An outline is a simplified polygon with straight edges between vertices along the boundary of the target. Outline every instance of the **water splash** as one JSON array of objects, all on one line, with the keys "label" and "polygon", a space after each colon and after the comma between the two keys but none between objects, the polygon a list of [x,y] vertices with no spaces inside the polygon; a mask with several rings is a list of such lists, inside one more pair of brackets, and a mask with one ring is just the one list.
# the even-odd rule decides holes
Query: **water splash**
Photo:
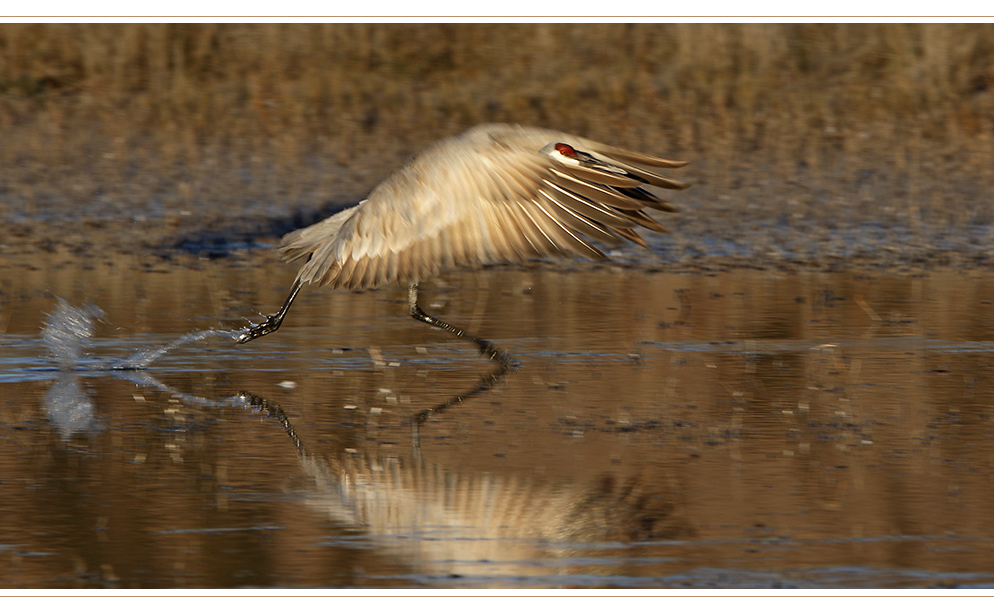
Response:
[{"label": "water splash", "polygon": [[43,344],[47,350],[49,359],[62,371],[57,382],[48,390],[43,401],[47,416],[65,441],[76,432],[91,430],[94,424],[94,404],[84,391],[78,378],[71,373],[78,369],[93,336],[95,320],[104,317],[104,312],[93,304],[78,308],[72,306],[59,297],[55,310],[47,315],[41,334]]},{"label": "water splash", "polygon": [[43,343],[47,350],[49,359],[63,371],[86,370],[138,370],[146,368],[159,357],[184,345],[211,337],[218,337],[236,340],[244,330],[219,330],[213,329],[193,331],[165,345],[150,349],[139,350],[124,358],[113,360],[99,360],[88,366],[81,363],[93,337],[95,321],[105,318],[105,313],[98,307],[92,304],[81,307],[74,307],[59,296],[56,309],[46,317],[41,333]]},{"label": "water splash", "polygon": [[50,388],[43,401],[48,418],[66,441],[75,433],[94,430],[97,422],[94,403],[83,387],[78,376],[80,372],[107,372],[141,386],[158,389],[191,406],[215,407],[232,406],[250,408],[250,403],[241,395],[219,400],[212,400],[181,392],[160,382],[150,374],[142,371],[161,356],[183,345],[212,337],[218,337],[236,340],[244,330],[200,330],[191,332],[167,344],[151,349],[139,350],[124,358],[113,359],[89,356],[87,352],[94,334],[95,323],[105,317],[105,313],[94,304],[76,308],[58,296],[55,310],[47,315],[41,333],[43,344],[46,348],[49,360],[61,371],[55,384]]},{"label": "water splash", "polygon": [[243,330],[223,330],[210,329],[191,332],[168,344],[152,349],[138,351],[127,357],[111,363],[110,370],[138,370],[146,368],[154,361],[163,355],[183,345],[212,337],[219,337],[237,340]]},{"label": "water splash", "polygon": [[43,402],[48,419],[59,432],[63,440],[68,440],[74,433],[93,430],[96,426],[95,409],[94,403],[84,390],[79,377],[71,373],[61,372],[58,379],[45,395]]},{"label": "water splash", "polygon": [[61,371],[77,370],[93,335],[94,321],[104,317],[104,312],[98,307],[92,304],[79,308],[72,306],[62,298],[58,298],[58,302],[55,311],[48,314],[41,333],[43,343],[47,350],[49,359],[57,365]]}]

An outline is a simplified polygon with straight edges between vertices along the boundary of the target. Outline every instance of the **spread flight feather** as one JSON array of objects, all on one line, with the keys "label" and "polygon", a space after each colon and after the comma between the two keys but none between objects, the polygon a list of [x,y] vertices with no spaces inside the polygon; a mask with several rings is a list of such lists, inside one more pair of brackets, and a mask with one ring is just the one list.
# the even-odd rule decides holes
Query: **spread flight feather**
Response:
[{"label": "spread flight feather", "polygon": [[501,124],[485,124],[431,146],[385,180],[359,204],[284,237],[279,248],[286,261],[306,260],[298,274],[298,282],[364,290],[390,283],[413,284],[437,274],[442,268],[512,261],[547,255],[578,255],[593,259],[606,258],[588,239],[611,243],[627,240],[646,245],[633,229],[636,225],[658,232],[667,230],[642,210],[648,208],[671,212],[673,207],[642,187],[647,184],[666,189],[683,189],[688,186],[644,168],[679,168],[686,164],[613,147],[561,132]]}]

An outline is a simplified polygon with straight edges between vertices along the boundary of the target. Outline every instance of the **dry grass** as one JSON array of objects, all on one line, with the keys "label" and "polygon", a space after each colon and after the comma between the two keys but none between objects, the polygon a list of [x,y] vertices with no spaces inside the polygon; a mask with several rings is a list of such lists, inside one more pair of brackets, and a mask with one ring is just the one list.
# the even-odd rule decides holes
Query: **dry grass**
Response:
[{"label": "dry grass", "polygon": [[743,207],[802,216],[887,200],[895,218],[960,223],[990,222],[985,190],[994,162],[994,26],[942,24],[796,24],[418,25],[0,24],[0,166],[0,214],[8,221],[73,217],[69,204],[84,204],[87,218],[182,221],[181,217],[271,217],[289,210],[357,199],[387,171],[428,142],[484,121],[504,121],[558,128],[668,156],[694,159],[695,199],[729,211]]}]

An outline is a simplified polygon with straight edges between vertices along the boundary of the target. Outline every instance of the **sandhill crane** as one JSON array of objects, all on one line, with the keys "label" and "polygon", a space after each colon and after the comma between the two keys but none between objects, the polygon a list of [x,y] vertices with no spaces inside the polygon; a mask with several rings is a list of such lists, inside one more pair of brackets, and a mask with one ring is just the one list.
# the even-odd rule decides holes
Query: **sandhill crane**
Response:
[{"label": "sandhill crane", "polygon": [[678,168],[688,164],[629,151],[553,130],[498,124],[485,124],[432,145],[386,179],[359,204],[284,237],[279,248],[285,261],[305,260],[280,311],[242,333],[237,342],[245,343],[277,330],[302,286],[313,283],[352,290],[371,289],[390,282],[409,285],[409,314],[416,319],[476,343],[484,354],[507,365],[510,359],[496,347],[424,312],[418,305],[418,283],[438,274],[443,268],[522,260],[549,255],[579,255],[599,261],[607,256],[587,240],[591,238],[614,245],[625,239],[646,246],[634,229],[637,225],[660,233],[668,230],[643,212],[645,207],[673,213],[674,207],[643,188],[646,184],[667,189],[684,189],[688,186],[644,168]]}]

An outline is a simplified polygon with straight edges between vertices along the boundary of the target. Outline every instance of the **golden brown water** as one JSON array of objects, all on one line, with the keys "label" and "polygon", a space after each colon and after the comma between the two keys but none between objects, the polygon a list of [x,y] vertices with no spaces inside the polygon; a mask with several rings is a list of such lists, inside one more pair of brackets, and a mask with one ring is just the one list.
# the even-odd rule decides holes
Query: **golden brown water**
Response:
[{"label": "golden brown water", "polygon": [[[0,584],[0,588],[309,586],[314,587],[873,587],[994,585],[994,275],[950,270],[917,275],[734,271],[713,275],[656,273],[644,267],[571,263],[564,267],[502,268],[448,275],[422,287],[425,310],[498,343],[522,364],[492,388],[434,415],[415,431],[410,418],[470,390],[494,368],[472,346],[408,318],[404,289],[352,294],[305,289],[280,332],[242,347],[216,337],[169,351],[140,374],[93,371],[96,358],[118,358],[168,343],[195,329],[239,327],[278,306],[294,272],[265,253],[194,262],[95,259],[84,265],[60,254],[0,268]],[[80,370],[60,372],[46,360],[40,333],[58,295],[80,307],[89,301],[104,311]]]}]

